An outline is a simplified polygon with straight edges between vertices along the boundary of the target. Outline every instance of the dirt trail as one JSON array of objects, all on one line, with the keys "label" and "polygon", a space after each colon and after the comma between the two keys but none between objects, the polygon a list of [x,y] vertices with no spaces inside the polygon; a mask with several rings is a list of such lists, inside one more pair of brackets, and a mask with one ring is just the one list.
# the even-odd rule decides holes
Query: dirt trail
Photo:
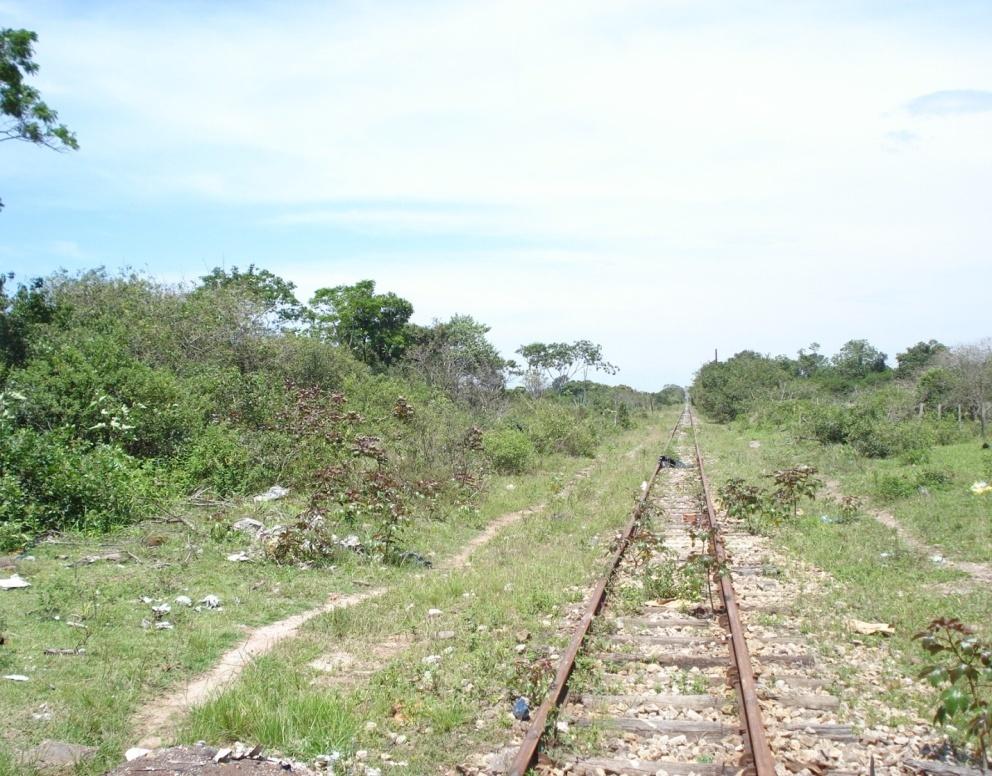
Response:
[{"label": "dirt trail", "polygon": [[[380,587],[348,595],[334,594],[322,605],[254,630],[249,635],[247,640],[225,653],[209,671],[139,710],[135,717],[134,726],[135,735],[142,739],[137,746],[151,749],[158,748],[171,733],[170,727],[194,707],[203,703],[238,677],[254,659],[270,651],[281,642],[295,637],[302,626],[315,617],[340,609],[347,608],[384,595],[391,588]],[[527,516],[541,512],[547,504],[541,503],[497,517],[477,536],[472,539],[457,553],[435,566],[438,571],[450,571],[465,567],[474,552],[491,541],[504,529]],[[597,463],[578,471],[561,492],[566,497],[580,480],[589,477]]]},{"label": "dirt trail", "polygon": [[[471,540],[456,554],[438,564],[437,569],[442,570],[449,570],[461,568],[467,565],[471,556],[476,550],[489,542],[499,533],[508,526],[527,516],[541,512],[548,506],[544,501],[517,511],[505,514],[491,521],[483,532]],[[560,493],[561,497],[567,497],[574,488],[577,482],[590,476],[596,465],[592,464],[577,472]]]},{"label": "dirt trail", "polygon": [[156,748],[162,743],[158,736],[166,732],[169,725],[193,707],[204,702],[220,688],[235,680],[254,659],[270,651],[283,640],[295,637],[301,626],[316,616],[352,606],[380,596],[387,592],[388,588],[380,587],[349,595],[334,594],[322,605],[254,630],[245,641],[223,655],[214,667],[189,683],[158,699],[138,712],[134,724],[135,734],[144,737],[138,746],[145,748]]},{"label": "dirt trail", "polygon": [[[883,525],[895,531],[900,540],[910,548],[929,557],[937,555],[943,557],[940,549],[925,543],[912,534],[896,517],[887,511],[871,508],[866,508],[866,512]],[[992,567],[982,563],[944,558],[941,565],[969,575],[976,581],[992,584]],[[826,480],[825,487],[828,494],[838,498],[843,495],[839,481],[835,480]]]}]

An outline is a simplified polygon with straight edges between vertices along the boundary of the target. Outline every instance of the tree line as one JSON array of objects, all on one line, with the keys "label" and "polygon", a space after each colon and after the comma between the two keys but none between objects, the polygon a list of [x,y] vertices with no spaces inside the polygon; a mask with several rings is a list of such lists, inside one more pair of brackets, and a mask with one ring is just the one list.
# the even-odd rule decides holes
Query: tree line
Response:
[{"label": "tree line", "polygon": [[[772,412],[797,414],[806,424],[819,428],[812,420],[830,414],[852,416],[858,412],[882,416],[889,420],[927,416],[939,420],[951,415],[973,423],[983,440],[987,437],[989,406],[992,401],[992,339],[985,339],[952,347],[933,339],[916,343],[895,355],[895,365],[890,365],[888,356],[865,339],[850,340],[831,356],[822,353],[817,342],[799,350],[796,356],[772,356],[745,349],[725,361],[705,363],[696,373],[692,387],[693,402],[707,415],[722,422],[748,416],[767,416]],[[845,436],[837,424],[823,423],[819,426],[833,428],[829,433],[820,428],[819,435]]]}]

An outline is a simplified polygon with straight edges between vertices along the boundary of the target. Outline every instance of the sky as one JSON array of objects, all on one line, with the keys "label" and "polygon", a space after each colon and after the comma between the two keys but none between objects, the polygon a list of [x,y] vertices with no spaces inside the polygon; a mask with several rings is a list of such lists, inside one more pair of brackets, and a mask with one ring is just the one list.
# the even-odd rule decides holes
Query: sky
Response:
[{"label": "sky", "polygon": [[79,152],[57,153],[24,143],[0,142],[0,268],[24,279],[58,270],[133,267],[170,282],[193,282],[214,267],[259,265],[295,282],[304,300],[318,288],[370,279],[412,301],[419,324],[467,313],[491,326],[491,339],[507,355],[529,341],[593,340],[622,371],[610,380],[653,391],[670,382],[686,384],[703,361],[743,349],[792,354],[815,340],[829,353],[851,338],[866,338],[891,356],[923,338],[957,344],[990,335],[992,129],[992,3],[945,0],[930,2],[611,0],[333,2],[0,0],[0,26],[37,31],[35,86],[79,137]]}]

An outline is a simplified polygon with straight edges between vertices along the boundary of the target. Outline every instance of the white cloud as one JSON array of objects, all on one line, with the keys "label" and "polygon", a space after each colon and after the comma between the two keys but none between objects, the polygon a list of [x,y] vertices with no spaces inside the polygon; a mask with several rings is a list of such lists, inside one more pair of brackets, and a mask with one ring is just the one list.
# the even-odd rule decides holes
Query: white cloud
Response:
[{"label": "white cloud", "polygon": [[69,240],[55,240],[50,243],[49,248],[49,252],[57,256],[72,259],[82,259],[86,257],[85,253],[82,249],[76,242]]},{"label": "white cloud", "polygon": [[915,98],[907,106],[910,113],[917,115],[948,115],[987,112],[992,111],[992,92],[977,90],[943,90]]}]

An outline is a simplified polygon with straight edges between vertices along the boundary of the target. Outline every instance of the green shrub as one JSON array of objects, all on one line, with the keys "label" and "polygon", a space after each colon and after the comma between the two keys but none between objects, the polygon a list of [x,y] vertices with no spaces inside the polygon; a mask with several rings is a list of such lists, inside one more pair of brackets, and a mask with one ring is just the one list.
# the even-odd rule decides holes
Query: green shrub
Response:
[{"label": "green shrub", "polygon": [[4,430],[0,445],[0,463],[4,472],[0,485],[3,505],[0,509],[0,520],[4,525],[2,534],[8,543],[25,533],[55,529],[108,530],[116,525],[130,522],[139,517],[158,489],[151,470],[116,446],[107,444],[88,445],[72,438],[67,429],[44,433],[28,429]]},{"label": "green shrub", "polygon": [[533,465],[536,455],[535,447],[526,434],[519,430],[512,428],[504,428],[487,432],[483,435],[483,447],[486,455],[496,470],[502,473],[521,473],[527,470]]},{"label": "green shrub", "polygon": [[929,463],[931,458],[930,450],[924,449],[911,449],[904,452],[899,455],[899,461],[904,464],[914,466]]},{"label": "green shrub", "polygon": [[811,406],[805,419],[810,435],[822,444],[830,444],[846,442],[849,434],[846,412],[842,406],[831,404],[818,404]]},{"label": "green shrub", "polygon": [[[170,455],[202,425],[204,413],[202,394],[166,370],[150,367],[133,359],[116,338],[100,335],[77,343],[56,338],[56,343],[23,369],[13,370],[8,379],[9,387],[26,397],[17,414],[18,423],[41,430],[62,426],[72,426],[80,439],[91,442],[119,442],[132,455],[147,458],[163,458]],[[108,423],[112,416],[121,419],[127,414],[127,433],[113,433]]]},{"label": "green shrub", "polygon": [[873,474],[872,489],[873,494],[882,501],[892,501],[911,496],[916,492],[916,484],[904,477],[894,474],[877,473]]},{"label": "green shrub", "polygon": [[594,418],[583,407],[567,406],[550,401],[544,401],[531,406],[526,414],[518,414],[515,422],[520,426],[537,451],[542,454],[560,453],[580,457],[591,457],[595,451],[598,436]]},{"label": "green shrub", "polygon": [[930,468],[919,471],[916,477],[916,483],[918,487],[924,487],[930,490],[946,490],[954,483],[954,475],[952,471],[946,469]]},{"label": "green shrub", "polygon": [[189,488],[206,487],[219,496],[248,493],[255,487],[262,484],[262,474],[258,461],[238,431],[227,424],[220,423],[209,426],[192,442],[183,455],[182,471]]}]

